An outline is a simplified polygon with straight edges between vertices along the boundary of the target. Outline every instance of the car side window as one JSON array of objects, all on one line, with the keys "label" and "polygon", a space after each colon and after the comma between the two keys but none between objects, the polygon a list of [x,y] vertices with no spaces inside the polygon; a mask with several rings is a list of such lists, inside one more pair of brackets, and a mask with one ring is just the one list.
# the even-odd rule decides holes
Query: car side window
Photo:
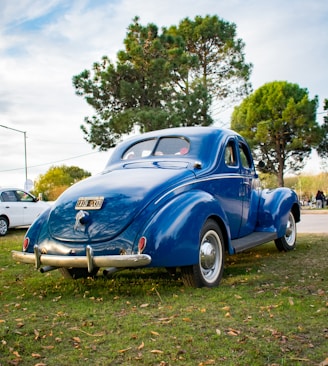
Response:
[{"label": "car side window", "polygon": [[4,202],[17,202],[17,198],[14,192],[15,191],[4,191],[6,192],[2,192],[1,196],[1,200]]},{"label": "car side window", "polygon": [[237,166],[237,159],[236,154],[235,143],[233,140],[229,140],[228,144],[226,145],[225,152],[225,164],[228,166]]},{"label": "car side window", "polygon": [[19,201],[26,202],[33,202],[34,200],[32,196],[31,196],[27,193],[23,191],[18,191],[20,190],[16,191],[16,196],[17,196]]},{"label": "car side window", "polygon": [[247,169],[251,169],[252,167],[252,162],[251,158],[249,154],[249,151],[245,145],[241,143],[239,143],[239,150],[241,162],[242,166]]}]

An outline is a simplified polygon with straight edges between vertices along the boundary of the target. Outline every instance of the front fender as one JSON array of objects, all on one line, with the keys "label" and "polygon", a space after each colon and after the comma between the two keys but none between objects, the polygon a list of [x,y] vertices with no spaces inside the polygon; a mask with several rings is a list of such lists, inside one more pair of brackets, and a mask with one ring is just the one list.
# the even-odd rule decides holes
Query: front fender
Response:
[{"label": "front fender", "polygon": [[205,222],[209,217],[213,216],[220,220],[226,229],[229,230],[226,216],[219,204],[210,194],[199,190],[195,190],[183,193],[173,199],[160,209],[147,226],[142,234],[147,238],[147,245],[145,253],[150,255],[152,259],[151,266],[164,267],[181,266],[190,265],[198,263],[200,234],[202,228]]},{"label": "front fender", "polygon": [[267,189],[263,190],[261,196],[259,212],[259,223],[257,231],[261,231],[276,232],[278,237],[281,237],[285,235],[289,212],[292,211],[296,222],[300,222],[300,210],[298,198],[295,192],[288,188],[281,187],[273,190]]}]

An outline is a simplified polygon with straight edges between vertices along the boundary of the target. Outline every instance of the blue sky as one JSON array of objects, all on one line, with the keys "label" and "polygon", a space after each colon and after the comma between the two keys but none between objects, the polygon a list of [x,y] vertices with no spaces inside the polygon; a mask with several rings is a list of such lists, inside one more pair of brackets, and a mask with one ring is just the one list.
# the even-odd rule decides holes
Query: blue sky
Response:
[{"label": "blue sky", "polygon": [[[318,120],[322,120],[322,105],[324,98],[328,98],[328,74],[327,70],[328,50],[328,2],[324,0],[301,1],[297,0],[202,0],[191,5],[189,0],[168,0],[164,1],[150,0],[47,0],[3,0],[0,15],[0,124],[26,132],[27,138],[27,154],[28,178],[32,180],[45,173],[51,165],[76,165],[95,174],[101,171],[106,164],[109,154],[96,152],[84,141],[80,128],[85,116],[90,116],[93,112],[82,98],[75,96],[71,77],[89,68],[105,54],[114,61],[118,51],[122,49],[127,27],[136,15],[140,16],[142,24],[155,23],[158,27],[176,25],[185,17],[193,18],[197,15],[214,15],[236,24],[238,35],[246,44],[245,50],[246,60],[254,65],[251,79],[254,91],[268,81],[287,80],[308,89],[312,99],[317,94],[320,102]],[[0,186],[23,186],[25,179],[23,134],[0,127]],[[230,110],[214,115],[217,126],[229,126]],[[307,168],[313,169],[319,165],[315,158]]]}]

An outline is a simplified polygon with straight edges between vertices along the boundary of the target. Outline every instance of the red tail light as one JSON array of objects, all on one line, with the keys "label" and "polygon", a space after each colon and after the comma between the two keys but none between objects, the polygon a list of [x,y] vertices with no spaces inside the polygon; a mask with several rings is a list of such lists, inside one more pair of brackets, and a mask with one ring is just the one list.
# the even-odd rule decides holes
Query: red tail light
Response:
[{"label": "red tail light", "polygon": [[23,251],[26,251],[28,247],[29,243],[29,239],[27,236],[24,240],[23,245]]},{"label": "red tail light", "polygon": [[147,241],[146,237],[142,236],[139,240],[138,245],[138,253],[141,254],[144,250],[146,246]]}]

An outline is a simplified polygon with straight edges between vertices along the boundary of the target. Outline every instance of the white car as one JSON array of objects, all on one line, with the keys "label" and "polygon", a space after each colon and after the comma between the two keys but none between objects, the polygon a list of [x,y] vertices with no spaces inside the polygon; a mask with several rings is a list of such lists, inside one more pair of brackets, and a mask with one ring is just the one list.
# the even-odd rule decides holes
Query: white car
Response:
[{"label": "white car", "polygon": [[35,219],[47,208],[50,207],[48,203],[39,200],[29,193],[23,190],[14,188],[0,188],[0,236],[5,236],[9,228],[22,227],[30,226]]}]

